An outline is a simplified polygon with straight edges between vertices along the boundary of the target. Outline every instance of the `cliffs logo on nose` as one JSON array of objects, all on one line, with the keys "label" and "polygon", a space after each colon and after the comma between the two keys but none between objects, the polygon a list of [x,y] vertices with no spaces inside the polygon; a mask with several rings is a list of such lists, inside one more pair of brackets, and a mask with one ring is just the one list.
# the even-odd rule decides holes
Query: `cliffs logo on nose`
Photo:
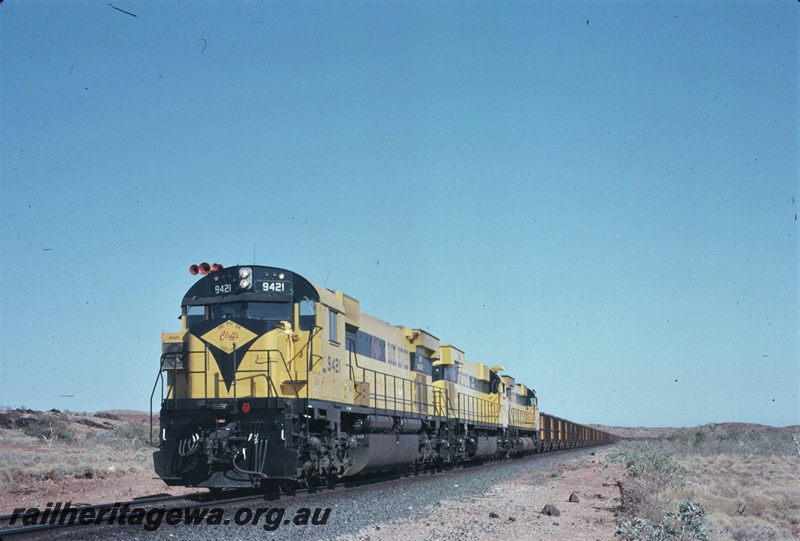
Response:
[{"label": "cliffs logo on nose", "polygon": [[229,354],[257,338],[256,334],[241,326],[229,320],[227,320],[218,326],[202,335],[201,339],[208,344],[213,346],[228,354]]},{"label": "cliffs logo on nose", "polygon": [[219,367],[220,374],[229,392],[238,369],[249,346],[259,335],[234,322],[227,320],[203,334],[200,338],[209,347],[209,351]]}]

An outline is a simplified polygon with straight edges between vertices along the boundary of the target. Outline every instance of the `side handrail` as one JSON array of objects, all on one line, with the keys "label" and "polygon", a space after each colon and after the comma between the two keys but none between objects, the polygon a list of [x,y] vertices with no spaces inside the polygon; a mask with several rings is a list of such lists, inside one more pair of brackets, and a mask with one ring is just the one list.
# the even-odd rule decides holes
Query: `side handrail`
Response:
[{"label": "side handrail", "polygon": [[160,380],[162,384],[162,390],[161,394],[163,398],[163,384],[164,360],[167,354],[162,354],[160,358],[160,367],[151,392],[150,401],[150,431],[149,438],[150,446],[153,447],[153,404],[152,404],[155,392],[156,389]]},{"label": "side handrail", "polygon": [[[425,387],[426,391],[432,391],[431,396],[436,392],[436,388],[429,384],[423,384],[415,380],[365,367],[360,366],[353,339],[347,339],[352,346],[347,348],[348,354],[348,368],[350,379],[354,383],[371,383],[370,391],[371,407],[375,413],[383,412],[398,411],[398,406],[418,415],[423,415],[427,412],[418,411],[422,408],[416,407],[422,403],[413,397],[415,389],[419,392],[421,388]],[[383,394],[378,394],[378,385],[379,377],[383,384]],[[398,398],[398,389],[402,389],[402,397]],[[393,392],[392,397],[388,395],[390,388]],[[360,379],[356,376],[360,370]]]}]

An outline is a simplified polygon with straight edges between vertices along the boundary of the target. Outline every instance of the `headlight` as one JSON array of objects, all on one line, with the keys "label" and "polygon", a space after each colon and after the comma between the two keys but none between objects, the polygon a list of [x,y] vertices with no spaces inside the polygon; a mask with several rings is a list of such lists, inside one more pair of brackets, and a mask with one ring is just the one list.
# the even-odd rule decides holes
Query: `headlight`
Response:
[{"label": "headlight", "polygon": [[245,267],[239,268],[239,275],[240,279],[239,284],[240,289],[249,289],[252,284],[252,272],[251,268]]}]

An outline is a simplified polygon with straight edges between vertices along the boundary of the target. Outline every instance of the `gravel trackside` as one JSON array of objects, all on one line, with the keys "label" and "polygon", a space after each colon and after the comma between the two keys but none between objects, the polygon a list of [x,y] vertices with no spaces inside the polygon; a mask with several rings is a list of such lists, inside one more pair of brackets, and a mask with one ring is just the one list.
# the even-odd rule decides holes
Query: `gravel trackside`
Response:
[{"label": "gravel trackside", "polygon": [[[86,528],[73,534],[61,534],[58,539],[212,540],[317,539],[336,539],[340,541],[411,540],[514,539],[613,540],[615,530],[614,513],[619,504],[619,492],[615,482],[623,472],[620,468],[603,466],[603,458],[608,448],[586,448],[434,474],[419,475],[368,486],[327,490],[318,493],[247,504],[253,512],[259,507],[282,508],[286,510],[273,531],[266,531],[264,519],[255,524],[236,525],[232,519],[242,504],[224,510],[228,525],[169,525],[162,523],[155,531],[146,531],[140,526],[99,526]],[[291,521],[305,508],[313,510],[331,508],[326,525],[296,525]],[[540,514],[545,504],[553,504],[560,512],[560,517]],[[568,502],[571,493],[577,493],[580,502]]]}]

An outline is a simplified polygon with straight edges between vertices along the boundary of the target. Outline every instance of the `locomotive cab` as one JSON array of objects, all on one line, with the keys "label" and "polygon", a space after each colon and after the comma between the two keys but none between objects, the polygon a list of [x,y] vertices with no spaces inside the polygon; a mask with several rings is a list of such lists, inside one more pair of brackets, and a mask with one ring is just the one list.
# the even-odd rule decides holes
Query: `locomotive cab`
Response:
[{"label": "locomotive cab", "polygon": [[295,440],[306,409],[310,373],[319,356],[322,314],[339,301],[331,294],[322,301],[317,287],[301,277],[283,269],[257,266],[241,266],[212,271],[195,283],[182,299],[181,332],[162,334],[161,384],[160,449],[154,455],[155,470],[169,484],[221,487],[251,486],[267,479],[295,479],[301,453]]}]

